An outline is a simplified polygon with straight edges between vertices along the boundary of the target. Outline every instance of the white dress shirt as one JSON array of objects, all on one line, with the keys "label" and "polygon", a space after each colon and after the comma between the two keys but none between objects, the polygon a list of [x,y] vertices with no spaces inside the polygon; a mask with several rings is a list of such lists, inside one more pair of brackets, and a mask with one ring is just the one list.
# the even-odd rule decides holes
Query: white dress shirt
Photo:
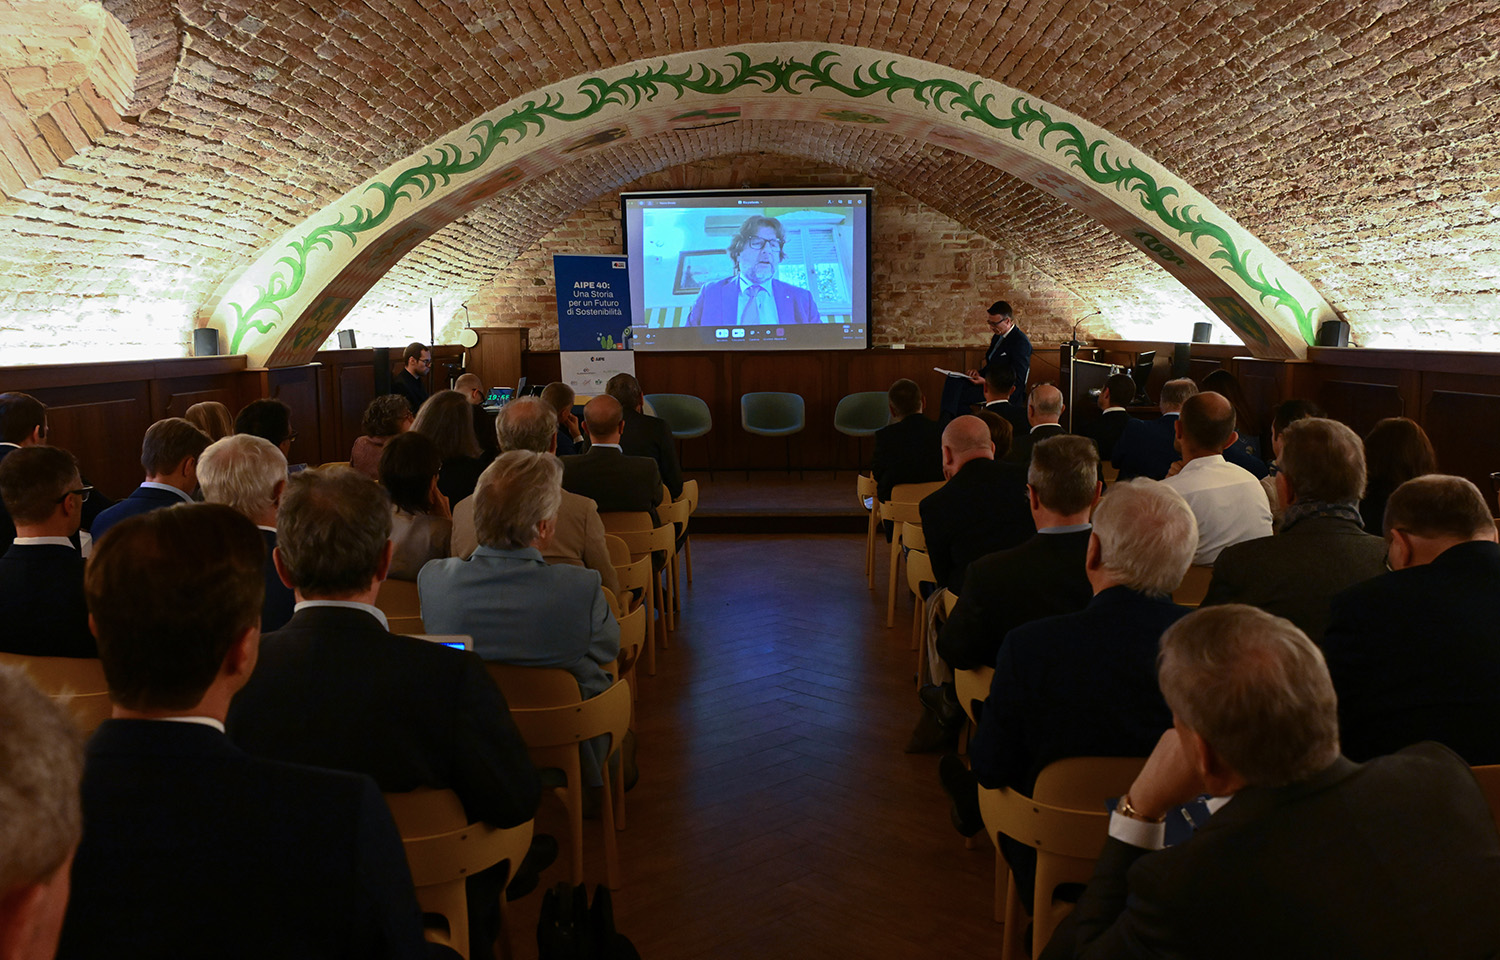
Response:
[{"label": "white dress shirt", "polygon": [[1212,565],[1225,547],[1248,540],[1273,535],[1271,512],[1265,493],[1258,479],[1242,467],[1227,462],[1221,454],[1193,459],[1175,476],[1161,481],[1182,495],[1192,509],[1198,523],[1199,535],[1198,548],[1193,560],[1193,565]]}]

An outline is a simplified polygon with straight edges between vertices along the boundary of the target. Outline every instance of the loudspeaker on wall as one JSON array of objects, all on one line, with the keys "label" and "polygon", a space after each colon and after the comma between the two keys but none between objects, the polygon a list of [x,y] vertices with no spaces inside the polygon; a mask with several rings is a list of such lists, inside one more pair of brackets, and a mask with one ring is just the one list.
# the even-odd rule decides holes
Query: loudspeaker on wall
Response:
[{"label": "loudspeaker on wall", "polygon": [[1324,347],[1347,347],[1349,338],[1350,326],[1347,321],[1339,320],[1330,320],[1322,323],[1318,330],[1316,338],[1316,345]]},{"label": "loudspeaker on wall", "polygon": [[340,349],[352,349],[356,347],[356,340],[355,331],[351,330],[340,330],[337,335]]},{"label": "loudspeaker on wall", "polygon": [[193,332],[193,357],[216,356],[220,354],[219,345],[219,332],[215,327],[196,328]]},{"label": "loudspeaker on wall", "polygon": [[1212,324],[1209,322],[1196,322],[1194,328],[1192,338],[1192,343],[1207,343],[1211,342],[1212,336]]}]

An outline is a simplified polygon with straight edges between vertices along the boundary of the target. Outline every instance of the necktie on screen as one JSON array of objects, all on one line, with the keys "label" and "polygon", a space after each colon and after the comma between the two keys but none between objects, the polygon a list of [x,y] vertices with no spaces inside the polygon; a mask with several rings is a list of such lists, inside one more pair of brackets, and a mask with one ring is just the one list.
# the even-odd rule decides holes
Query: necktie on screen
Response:
[{"label": "necktie on screen", "polygon": [[748,301],[740,321],[741,326],[757,325],[762,322],[759,317],[762,297],[766,294],[765,288],[759,285],[751,285],[748,290]]}]

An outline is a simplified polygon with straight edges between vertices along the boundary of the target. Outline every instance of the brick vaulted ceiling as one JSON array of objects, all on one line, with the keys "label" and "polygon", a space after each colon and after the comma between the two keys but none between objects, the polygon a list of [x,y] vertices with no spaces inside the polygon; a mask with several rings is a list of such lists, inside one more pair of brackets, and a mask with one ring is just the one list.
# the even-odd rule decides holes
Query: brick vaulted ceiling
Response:
[{"label": "brick vaulted ceiling", "polygon": [[[123,351],[177,352],[211,292],[280,235],[376,172],[502,103],[576,75],[637,60],[714,47],[788,40],[853,45],[941,64],[1017,88],[1107,129],[1191,184],[1296,270],[1353,323],[1360,342],[1500,349],[1500,0],[1258,0],[1189,5],[1158,0],[887,3],[644,4],[617,0],[207,3],[116,0],[105,5],[130,31],[140,71],[128,121],[0,205],[0,351],[65,340],[83,330],[114,330]],[[1018,253],[1086,299],[1136,305],[1159,290],[1163,273],[1113,234],[1019,180],[943,147],[860,130],[789,121],[745,121],[705,131],[658,135],[596,151],[540,177],[522,194],[503,194],[418,245],[371,295],[390,296],[433,276],[467,297],[581,206],[656,171],[705,158],[767,153],[798,157],[895,187]]]}]

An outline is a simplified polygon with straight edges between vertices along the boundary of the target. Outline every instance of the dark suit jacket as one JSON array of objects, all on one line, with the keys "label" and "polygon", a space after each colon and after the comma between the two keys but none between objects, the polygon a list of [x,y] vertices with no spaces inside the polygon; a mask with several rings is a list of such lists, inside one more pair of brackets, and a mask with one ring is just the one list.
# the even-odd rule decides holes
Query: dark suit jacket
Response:
[{"label": "dark suit jacket", "polygon": [[1328,623],[1330,604],[1335,594],[1386,571],[1386,542],[1380,537],[1367,535],[1356,521],[1331,516],[1304,518],[1273,536],[1246,541],[1226,547],[1217,558],[1203,606],[1228,603],[1247,603],[1292,621],[1315,642],[1321,640]]},{"label": "dark suit jacket", "polygon": [[1043,440],[1067,434],[1065,430],[1060,424],[1042,424],[1026,430],[1014,437],[1010,450],[1004,459],[1010,463],[1020,464],[1024,467],[1029,466],[1031,451],[1034,446]]},{"label": "dark suit jacket", "polygon": [[111,526],[126,519],[155,510],[173,506],[187,502],[171,491],[145,487],[139,487],[127,497],[101,513],[95,520],[90,532],[92,537],[96,542],[101,539]]},{"label": "dark suit jacket", "polygon": [[961,589],[968,564],[981,556],[1020,545],[1036,532],[1027,497],[1025,468],[984,458],[966,462],[945,485],[922,500],[919,507],[923,530],[937,583],[952,589]]},{"label": "dark suit jacket", "polygon": [[1269,475],[1269,466],[1259,457],[1255,445],[1245,437],[1241,436],[1221,453],[1226,461],[1241,467],[1251,473],[1258,479],[1263,479]]},{"label": "dark suit jacket", "polygon": [[1339,700],[1341,739],[1344,753],[1354,760],[1368,759],[1423,740],[1435,740],[1451,748],[1472,765],[1500,764],[1500,546],[1480,540],[1451,547],[1430,564],[1386,573],[1334,596],[1329,624],[1321,644]]},{"label": "dark suit jacket", "polygon": [[994,665],[1004,637],[1011,629],[1037,619],[1078,611],[1090,602],[1093,592],[1084,568],[1090,530],[1057,534],[1040,532],[1019,546],[982,556],[968,565],[959,600],[943,627],[937,643],[938,654],[954,669],[971,669]]},{"label": "dark suit jacket", "polygon": [[1119,479],[1124,480],[1143,475],[1158,480],[1165,478],[1172,465],[1181,456],[1174,448],[1177,414],[1171,413],[1154,420],[1131,420],[1124,428],[1115,444],[1112,462],[1119,472]]},{"label": "dark suit jacket", "polygon": [[1089,434],[1095,441],[1099,449],[1101,460],[1110,460],[1113,456],[1115,446],[1126,427],[1134,419],[1123,408],[1102,413],[1095,422]]},{"label": "dark suit jacket", "polygon": [[197,724],[146,720],[105,720],[88,745],[82,788],[84,835],[72,869],[72,891],[57,957],[68,960],[98,957],[150,960],[166,957],[267,958],[407,958],[428,956],[402,844],[381,794],[367,777],[251,758],[214,729]]},{"label": "dark suit jacket", "polygon": [[392,379],[390,392],[406,397],[414,416],[419,410],[423,403],[428,399],[429,395],[427,388],[420,378],[416,377],[403,368]]},{"label": "dark suit jacket", "polygon": [[1039,772],[1054,760],[1079,756],[1147,756],[1173,720],[1157,685],[1156,659],[1161,633],[1189,611],[1165,599],[1151,598],[1125,587],[1112,587],[1098,594],[1079,612],[1032,621],[1011,631],[1000,648],[994,679],[969,750],[974,775],[984,787],[1011,787],[1029,795]]},{"label": "dark suit jacket", "polygon": [[561,458],[563,466],[563,488],[569,491],[595,500],[599,512],[640,511],[649,512],[656,524],[660,523],[655,507],[662,499],[660,472],[655,461],[646,457],[627,456],[619,449],[596,446],[590,446],[589,452]]},{"label": "dark suit jacket", "polygon": [[1024,409],[1027,395],[1026,388],[1033,349],[1028,337],[1018,326],[1014,325],[1005,336],[993,335],[979,373],[982,378],[990,367],[997,364],[1009,367],[1015,376],[1015,387],[1009,399]]},{"label": "dark suit jacket", "polygon": [[490,462],[483,457],[466,457],[460,456],[445,460],[441,465],[438,478],[439,491],[449,500],[450,509],[473,493],[479,477]]},{"label": "dark suit jacket", "polygon": [[[737,324],[740,292],[739,276],[731,276],[722,280],[712,282],[702,287],[683,326],[733,326]],[[773,278],[770,285],[770,293],[774,301],[777,313],[776,322],[784,325],[820,322],[820,316],[810,291]],[[764,317],[762,323],[770,323]]]},{"label": "dark suit jacket", "polygon": [[481,406],[472,406],[473,423],[476,436],[481,448],[481,458],[487,462],[494,459],[499,454],[498,441],[496,434],[496,422],[497,414],[486,410]]},{"label": "dark suit jacket", "polygon": [[875,431],[871,467],[872,475],[877,483],[877,497],[883,501],[889,500],[892,488],[898,484],[942,481],[943,475],[941,438],[944,428],[921,414],[912,414]]},{"label": "dark suit jacket", "polygon": [[1342,759],[1305,781],[1280,788],[1244,788],[1182,844],[1155,853],[1109,839],[1084,897],[1043,954],[1044,960],[1168,957],[1225,960],[1329,960],[1333,958],[1492,958],[1500,944],[1500,912],[1486,906],[1500,887],[1500,842],[1483,795],[1460,760],[1436,744],[1425,744],[1361,766]]},{"label": "dark suit jacket", "polygon": [[664,420],[633,410],[627,410],[624,415],[624,428],[621,441],[622,449],[627,456],[649,457],[657,463],[661,479],[674,499],[681,496],[683,481],[675,445],[670,428]]},{"label": "dark suit jacket", "polygon": [[1030,431],[1030,426],[1027,416],[1025,402],[1015,403],[1008,400],[999,400],[986,403],[983,409],[989,410],[997,414],[1009,422],[1012,427],[1012,445],[1022,436]]},{"label": "dark suit jacket", "polygon": [[291,619],[295,604],[294,592],[282,582],[276,570],[273,555],[277,540],[275,530],[260,530],[265,545],[264,578],[266,584],[261,616],[261,632],[266,633],[279,629]]},{"label": "dark suit jacket", "polygon": [[12,545],[0,558],[0,651],[21,655],[97,658],[98,652],[88,625],[88,614],[83,587],[85,562],[77,550],[67,545]]}]

